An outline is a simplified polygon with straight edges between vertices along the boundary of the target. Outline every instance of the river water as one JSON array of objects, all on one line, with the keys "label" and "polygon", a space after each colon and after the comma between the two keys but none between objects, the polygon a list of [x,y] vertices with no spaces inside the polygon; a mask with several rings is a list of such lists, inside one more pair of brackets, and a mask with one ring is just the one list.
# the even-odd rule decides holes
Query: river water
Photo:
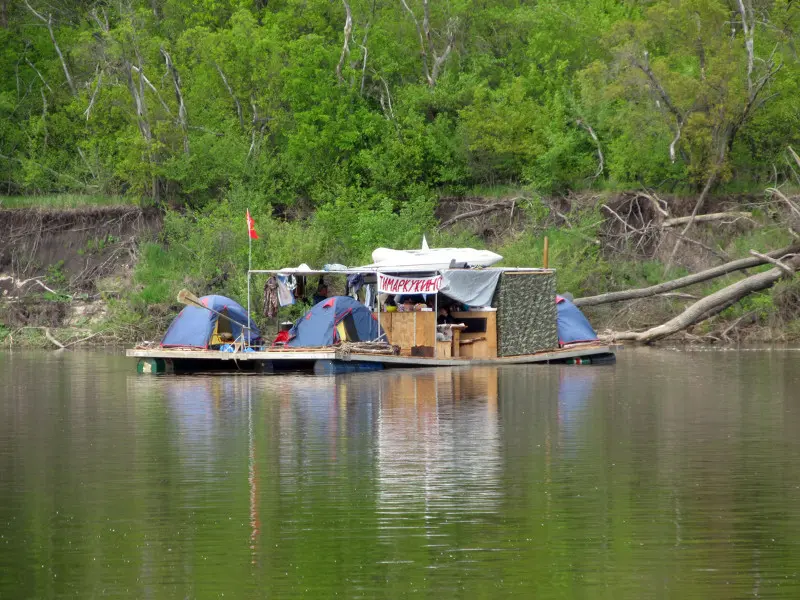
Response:
[{"label": "river water", "polygon": [[709,351],[625,350],[616,366],[525,366],[394,371],[336,376],[137,376],[133,359],[99,353],[0,353],[0,598],[121,597],[429,598],[800,598],[800,352],[791,350]]}]

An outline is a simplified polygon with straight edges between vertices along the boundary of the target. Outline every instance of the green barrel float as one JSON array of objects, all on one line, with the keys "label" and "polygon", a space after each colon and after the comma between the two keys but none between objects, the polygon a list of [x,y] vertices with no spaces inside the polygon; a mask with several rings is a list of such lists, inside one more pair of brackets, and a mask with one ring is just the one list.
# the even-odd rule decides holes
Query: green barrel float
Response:
[{"label": "green barrel float", "polygon": [[587,358],[569,358],[571,359],[567,359],[566,364],[571,365],[587,365],[591,364],[591,359]]},{"label": "green barrel float", "polygon": [[591,357],[575,358],[567,359],[566,364],[571,365],[611,365],[616,363],[616,356],[612,353],[601,353],[603,354],[592,355]]},{"label": "green barrel float", "polygon": [[137,372],[144,374],[154,374],[173,373],[174,371],[173,365],[171,360],[162,358],[141,358],[137,364]]}]

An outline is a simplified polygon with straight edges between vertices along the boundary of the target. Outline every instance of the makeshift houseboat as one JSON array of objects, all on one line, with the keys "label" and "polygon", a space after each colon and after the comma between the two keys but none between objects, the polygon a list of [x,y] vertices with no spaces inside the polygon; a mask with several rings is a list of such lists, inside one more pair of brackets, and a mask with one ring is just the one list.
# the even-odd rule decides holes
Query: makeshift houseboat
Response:
[{"label": "makeshift houseboat", "polygon": [[248,270],[248,290],[251,277],[271,278],[269,282],[280,284],[281,304],[296,301],[291,292],[318,280],[318,290],[341,288],[348,294],[322,298],[275,341],[261,339],[248,310],[222,296],[209,296],[190,302],[172,324],[160,346],[137,347],[126,354],[139,359],[139,372],[184,372],[212,370],[235,370],[269,373],[284,370],[310,369],[319,374],[388,368],[539,363],[609,364],[615,361],[614,348],[600,342],[582,313],[566,298],[556,296],[556,271],[545,268],[497,268],[490,266],[503,258],[490,252],[467,249],[446,249],[399,251],[378,248],[373,254],[373,264],[352,269],[332,264],[316,271],[305,266],[275,270]]}]

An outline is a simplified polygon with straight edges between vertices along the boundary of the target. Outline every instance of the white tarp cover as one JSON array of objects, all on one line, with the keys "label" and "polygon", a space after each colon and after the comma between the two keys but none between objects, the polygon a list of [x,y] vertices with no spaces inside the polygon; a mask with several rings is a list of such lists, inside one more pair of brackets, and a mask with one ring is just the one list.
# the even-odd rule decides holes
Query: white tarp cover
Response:
[{"label": "white tarp cover", "polygon": [[455,266],[460,267],[467,265],[474,267],[488,267],[502,260],[502,256],[487,250],[478,250],[470,248],[440,248],[416,250],[397,250],[385,248],[378,248],[372,252],[373,263],[364,268],[379,268],[389,270],[393,267],[414,267],[420,270],[437,270]]},{"label": "white tarp cover", "polygon": [[470,306],[490,306],[501,273],[500,269],[487,269],[485,270],[446,270],[441,272],[442,283],[439,292],[457,301]]}]

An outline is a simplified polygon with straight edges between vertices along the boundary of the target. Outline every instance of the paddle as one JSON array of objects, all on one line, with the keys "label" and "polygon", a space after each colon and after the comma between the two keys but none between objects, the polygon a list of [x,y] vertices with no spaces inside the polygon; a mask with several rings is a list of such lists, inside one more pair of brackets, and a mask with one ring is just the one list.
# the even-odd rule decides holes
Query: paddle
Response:
[{"label": "paddle", "polygon": [[204,305],[198,297],[186,289],[182,289],[178,294],[177,301],[188,306],[193,306],[208,310],[238,325],[244,329],[252,331],[251,328],[231,318],[227,315]]}]

